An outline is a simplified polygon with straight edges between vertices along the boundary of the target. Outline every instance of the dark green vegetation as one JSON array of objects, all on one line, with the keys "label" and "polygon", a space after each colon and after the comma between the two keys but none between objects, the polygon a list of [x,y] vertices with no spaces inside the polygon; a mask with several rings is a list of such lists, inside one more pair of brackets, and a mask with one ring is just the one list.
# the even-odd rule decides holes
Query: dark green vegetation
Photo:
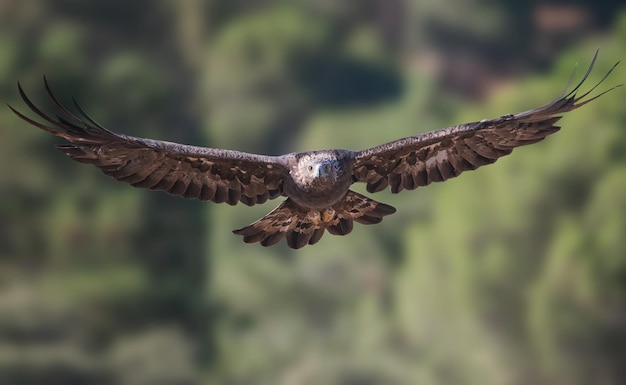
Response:
[{"label": "dark green vegetation", "polygon": [[[204,204],[137,189],[109,179],[93,168],[76,164],[53,150],[55,139],[22,122],[5,107],[0,107],[0,383],[5,384],[404,384],[619,384],[626,375],[626,101],[623,87],[562,119],[563,130],[539,144],[516,150],[511,156],[445,183],[383,198],[401,210],[376,227],[357,226],[350,237],[326,237],[314,248],[294,252],[284,246],[268,249],[244,245],[229,232],[264,214],[276,201],[257,207]],[[617,60],[626,58],[626,14],[612,1],[599,1],[589,8],[572,5],[555,11],[521,1],[364,1],[302,0],[297,2],[237,0],[204,1],[8,1],[0,4],[0,100],[20,107],[16,84],[19,79],[36,101],[45,102],[41,80],[44,73],[64,102],[76,98],[90,115],[109,128],[132,135],[266,153],[337,147],[357,149],[454,124],[525,110],[550,101],[565,85],[575,62],[585,68],[597,47],[601,49],[592,84]],[[626,83],[626,69],[622,64],[605,84]]]}]

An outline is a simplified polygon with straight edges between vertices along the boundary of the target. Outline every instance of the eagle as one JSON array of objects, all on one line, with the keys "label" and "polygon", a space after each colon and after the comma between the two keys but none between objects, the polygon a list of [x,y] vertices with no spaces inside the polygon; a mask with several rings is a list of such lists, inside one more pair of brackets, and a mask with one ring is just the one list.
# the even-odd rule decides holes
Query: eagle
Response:
[{"label": "eagle", "polygon": [[58,110],[55,115],[47,115],[28,98],[18,81],[18,91],[24,102],[40,120],[30,118],[9,105],[10,109],[23,120],[66,141],[56,147],[75,161],[94,165],[111,177],[138,187],[165,191],[174,195],[218,203],[255,205],[280,197],[287,197],[276,208],[257,221],[232,232],[243,237],[243,242],[271,246],[285,238],[289,247],[297,249],[317,243],[326,231],[334,235],[346,235],[352,231],[354,222],[368,225],[381,222],[384,217],[397,211],[394,207],[374,200],[350,189],[355,182],[365,183],[368,193],[376,193],[389,188],[393,194],[453,178],[465,171],[493,163],[500,157],[510,154],[514,148],[538,142],[561,129],[556,124],[563,113],[577,109],[619,86],[613,87],[594,96],[589,96],[608,76],[620,62],[613,65],[600,81],[583,94],[578,96],[581,87],[592,71],[598,55],[597,50],[589,67],[579,83],[572,87],[575,71],[561,94],[549,104],[523,112],[454,126],[420,135],[408,137],[360,151],[338,149],[297,152],[276,156],[262,155],[225,149],[201,147],[118,134],[103,127],[87,115],[74,99],[74,112],[59,102],[45,77],[44,82],[47,93]]}]

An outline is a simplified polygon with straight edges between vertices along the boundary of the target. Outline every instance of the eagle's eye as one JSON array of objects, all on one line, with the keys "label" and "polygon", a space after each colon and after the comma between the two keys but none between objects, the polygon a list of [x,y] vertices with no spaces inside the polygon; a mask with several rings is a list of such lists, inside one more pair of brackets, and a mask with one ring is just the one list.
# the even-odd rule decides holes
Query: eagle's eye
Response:
[{"label": "eagle's eye", "polygon": [[311,165],[308,166],[308,171],[313,171],[313,166]]}]

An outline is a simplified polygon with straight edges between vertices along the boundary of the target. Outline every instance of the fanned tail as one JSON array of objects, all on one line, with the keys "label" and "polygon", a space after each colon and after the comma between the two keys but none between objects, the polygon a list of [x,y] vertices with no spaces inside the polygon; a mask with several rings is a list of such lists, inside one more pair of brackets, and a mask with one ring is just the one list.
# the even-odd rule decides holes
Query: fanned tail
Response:
[{"label": "fanned tail", "polygon": [[272,211],[262,218],[246,227],[232,231],[236,234],[242,235],[244,243],[252,243],[259,242],[264,246],[271,246],[286,238],[288,246],[295,249],[301,248],[308,244],[315,244],[320,240],[326,230],[333,235],[345,235],[351,232],[355,221],[362,224],[373,224],[381,222],[384,216],[395,213],[396,209],[391,206],[378,202],[352,191],[348,191],[343,200],[331,207],[321,210],[303,208],[288,198]]}]

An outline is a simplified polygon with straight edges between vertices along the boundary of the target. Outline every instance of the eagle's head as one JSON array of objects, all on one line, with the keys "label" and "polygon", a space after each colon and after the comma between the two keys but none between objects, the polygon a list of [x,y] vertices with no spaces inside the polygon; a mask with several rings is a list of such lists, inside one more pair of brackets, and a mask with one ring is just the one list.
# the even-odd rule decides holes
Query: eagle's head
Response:
[{"label": "eagle's head", "polygon": [[327,150],[298,153],[293,159],[290,169],[290,177],[285,182],[284,186],[286,195],[299,205],[305,208],[328,208],[343,198],[352,182],[352,165],[354,161],[354,153],[346,150]]},{"label": "eagle's head", "polygon": [[292,177],[299,185],[332,185],[338,182],[345,174],[343,167],[344,162],[337,155],[334,151],[317,151],[303,154],[298,160],[295,168],[291,170]]}]

